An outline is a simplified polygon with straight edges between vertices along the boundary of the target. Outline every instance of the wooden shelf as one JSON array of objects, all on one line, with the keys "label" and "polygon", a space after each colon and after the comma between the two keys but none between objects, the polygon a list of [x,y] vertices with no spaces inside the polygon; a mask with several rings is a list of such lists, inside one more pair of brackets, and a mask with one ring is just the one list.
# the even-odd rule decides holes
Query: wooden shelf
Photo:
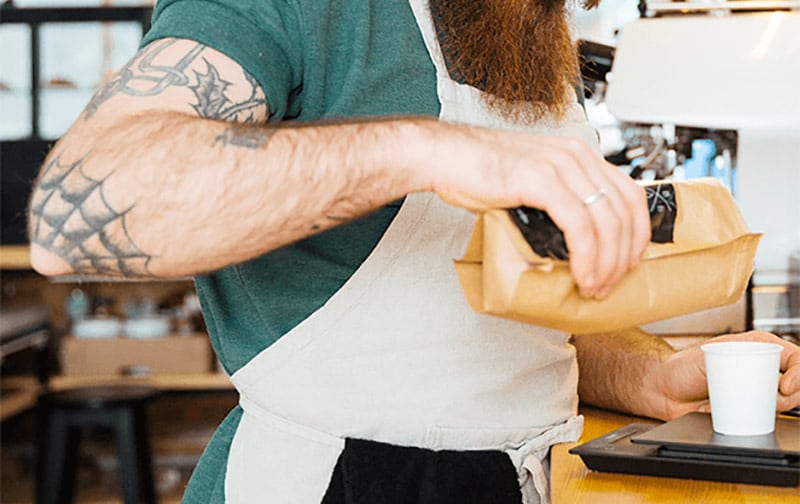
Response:
[{"label": "wooden shelf", "polygon": [[[234,392],[235,389],[228,376],[221,372],[209,372],[205,373],[169,374],[159,374],[143,377],[119,376],[68,376],[60,375],[51,377],[49,383],[49,390],[62,390],[79,387],[117,385],[143,385],[155,387],[165,392]],[[33,377],[2,377],[2,391],[0,399],[0,422],[5,420],[34,407],[43,389]]]},{"label": "wooden shelf", "polygon": [[5,245],[0,247],[0,270],[22,270],[31,269],[29,245]]},{"label": "wooden shelf", "polygon": [[61,375],[52,377],[49,382],[51,390],[59,390],[87,386],[124,385],[141,385],[152,386],[166,392],[196,392],[235,391],[234,387],[228,376],[221,372],[209,372],[205,373],[163,374],[155,374],[143,377],[110,375],[100,376],[71,376]]}]

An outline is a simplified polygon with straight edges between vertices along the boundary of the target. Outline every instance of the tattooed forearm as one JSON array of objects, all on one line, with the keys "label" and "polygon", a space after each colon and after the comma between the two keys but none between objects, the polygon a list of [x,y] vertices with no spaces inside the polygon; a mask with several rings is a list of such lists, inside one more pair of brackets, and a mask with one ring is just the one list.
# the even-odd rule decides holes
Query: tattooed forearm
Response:
[{"label": "tattooed forearm", "polygon": [[125,220],[127,214],[133,207],[118,211],[108,204],[102,191],[105,179],[97,180],[85,175],[82,166],[90,154],[73,161],[62,159],[63,150],[47,163],[41,174],[30,205],[29,236],[32,243],[40,246],[66,260],[78,273],[119,276],[154,277],[148,266],[153,257],[136,246],[127,231]]},{"label": "tattooed forearm", "polygon": [[242,69],[245,79],[236,78],[245,88],[231,93],[232,83],[222,77],[217,67],[201,54],[209,49],[201,44],[195,44],[187,51],[178,51],[174,47],[178,41],[174,39],[166,39],[149,44],[109,80],[99,88],[84,110],[84,120],[91,118],[103,104],[115,96],[149,97],[158,95],[177,87],[191,89],[194,102],[189,104],[199,117],[239,122],[251,122],[266,110],[266,102],[255,79]]},{"label": "tattooed forearm", "polygon": [[224,146],[236,146],[254,149],[259,148],[265,145],[272,133],[270,129],[249,125],[239,125],[235,124],[228,127],[219,135],[215,137],[214,144],[221,144]]},{"label": "tattooed forearm", "polygon": [[310,230],[315,232],[323,229],[329,227],[332,221],[335,225],[339,225],[346,222],[350,221],[352,219],[347,217],[335,215],[325,215],[326,222],[323,224],[315,223],[311,225]]}]

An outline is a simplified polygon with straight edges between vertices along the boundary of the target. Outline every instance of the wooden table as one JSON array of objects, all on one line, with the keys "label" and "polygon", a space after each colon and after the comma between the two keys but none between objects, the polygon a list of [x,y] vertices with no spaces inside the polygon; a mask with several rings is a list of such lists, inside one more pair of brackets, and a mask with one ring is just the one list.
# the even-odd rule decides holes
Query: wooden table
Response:
[{"label": "wooden table", "polygon": [[[579,456],[567,453],[576,443],[565,443],[553,447],[551,462],[551,492],[553,504],[605,504],[678,503],[709,503],[730,504],[776,503],[800,504],[800,487],[779,487],[693,480],[673,478],[594,472],[586,468]],[[586,442],[628,424],[636,422],[656,422],[651,420],[617,414],[583,406],[581,410],[585,417],[585,428],[580,442]]]}]

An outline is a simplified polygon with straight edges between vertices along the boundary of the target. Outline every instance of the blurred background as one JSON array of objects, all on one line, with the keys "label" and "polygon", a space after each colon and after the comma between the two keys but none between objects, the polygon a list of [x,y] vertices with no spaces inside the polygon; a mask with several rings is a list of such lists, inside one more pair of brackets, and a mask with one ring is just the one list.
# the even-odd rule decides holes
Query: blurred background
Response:
[{"label": "blurred background", "polygon": [[[84,383],[140,383],[157,386],[162,392],[148,410],[156,491],[161,502],[178,502],[183,486],[214,429],[238,399],[212,354],[191,279],[151,283],[118,283],[66,280],[54,282],[35,275],[27,261],[24,214],[31,183],[49,147],[74,121],[101,81],[131,58],[148,23],[152,2],[133,0],[15,0],[3,2],[0,14],[0,181],[3,227],[0,236],[0,309],[2,332],[0,339],[0,421],[0,503],[33,503],[36,450],[36,397],[43,389],[66,388]],[[639,16],[635,0],[604,0],[598,10],[574,12],[575,36],[580,41],[586,110],[599,135],[604,156],[632,177],[643,180],[678,180],[707,176],[716,177],[736,195],[737,131],[617,121],[605,105],[606,78],[614,57],[619,27]],[[737,304],[651,325],[649,329],[664,335],[677,348],[697,341],[698,336],[757,327],[797,339],[800,304],[800,255],[793,258],[795,283],[758,286]],[[77,470],[78,502],[120,502],[119,466],[109,433],[95,429],[83,437]],[[68,13],[83,20],[62,22]]]}]

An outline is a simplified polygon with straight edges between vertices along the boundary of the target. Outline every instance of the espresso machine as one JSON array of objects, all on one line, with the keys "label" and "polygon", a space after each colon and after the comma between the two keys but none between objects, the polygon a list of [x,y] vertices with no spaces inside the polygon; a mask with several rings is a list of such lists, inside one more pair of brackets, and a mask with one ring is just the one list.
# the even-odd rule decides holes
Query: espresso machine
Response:
[{"label": "espresso machine", "polygon": [[[787,301],[800,283],[796,263],[800,250],[800,0],[691,0],[678,2],[649,0],[639,2],[640,17],[623,25],[620,29],[611,70],[606,76],[605,102],[612,116],[629,125],[656,125],[669,143],[680,144],[681,132],[697,137],[717,139],[728,156],[716,156],[737,203],[751,231],[762,233],[749,292],[785,293]],[[786,301],[786,306],[762,315],[753,312],[758,306],[750,299],[747,308],[750,328],[770,319],[800,330],[800,313],[794,313],[794,302]]]}]

